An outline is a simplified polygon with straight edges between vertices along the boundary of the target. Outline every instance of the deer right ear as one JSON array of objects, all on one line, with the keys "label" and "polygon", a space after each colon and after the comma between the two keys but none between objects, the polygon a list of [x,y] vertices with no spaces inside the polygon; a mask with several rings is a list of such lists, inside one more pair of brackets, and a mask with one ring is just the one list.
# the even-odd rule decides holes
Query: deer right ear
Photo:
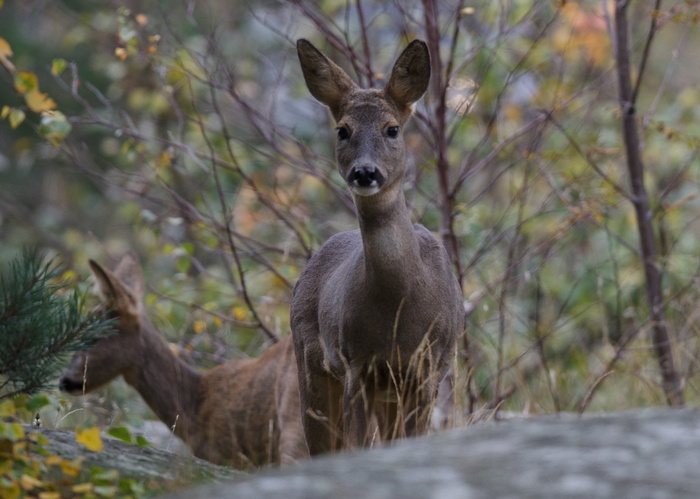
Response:
[{"label": "deer right ear", "polygon": [[96,279],[99,292],[102,298],[107,304],[113,306],[121,314],[139,315],[139,303],[138,299],[121,281],[116,275],[93,260],[89,260],[89,264],[92,272]]},{"label": "deer right ear", "polygon": [[297,42],[297,50],[302,70],[307,87],[314,98],[328,107],[337,122],[341,113],[341,105],[343,98],[353,91],[356,87],[351,78],[338,66],[330,60],[308,41],[300,38]]},{"label": "deer right ear", "polygon": [[125,285],[134,297],[140,300],[143,296],[145,286],[142,269],[136,255],[133,251],[127,251],[122,257],[115,269],[114,273],[119,280]]}]

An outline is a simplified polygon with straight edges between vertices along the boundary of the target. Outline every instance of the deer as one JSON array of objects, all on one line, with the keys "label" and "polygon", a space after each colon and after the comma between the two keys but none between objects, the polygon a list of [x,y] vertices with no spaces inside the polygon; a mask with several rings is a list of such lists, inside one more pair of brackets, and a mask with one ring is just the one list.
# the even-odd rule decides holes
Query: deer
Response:
[{"label": "deer", "polygon": [[136,256],[129,251],[120,260],[113,272],[90,259],[90,269],[96,280],[103,307],[116,322],[115,333],[100,339],[87,350],[76,352],[59,380],[59,389],[72,395],[83,395],[99,388],[121,375],[136,390],[158,418],[186,443],[194,456],[216,463],[246,469],[277,464],[287,465],[308,458],[309,453],[304,437],[299,402],[298,381],[292,341],[289,334],[268,348],[257,358],[230,360],[205,372],[195,370],[174,354],[149,319],[143,305],[144,277]]},{"label": "deer", "polygon": [[336,157],[338,170],[348,187],[355,205],[359,229],[334,234],[312,255],[293,290],[290,318],[298,371],[302,420],[311,456],[335,450],[368,447],[382,441],[426,433],[439,382],[456,361],[456,340],[465,328],[465,312],[462,292],[443,244],[424,226],[412,223],[403,190],[407,152],[402,132],[413,111],[413,105],[424,95],[430,81],[430,59],[426,43],[415,39],[399,56],[383,89],[361,89],[345,72],[308,41],[300,38],[296,45],[305,84],[313,97],[328,108],[337,126]]}]

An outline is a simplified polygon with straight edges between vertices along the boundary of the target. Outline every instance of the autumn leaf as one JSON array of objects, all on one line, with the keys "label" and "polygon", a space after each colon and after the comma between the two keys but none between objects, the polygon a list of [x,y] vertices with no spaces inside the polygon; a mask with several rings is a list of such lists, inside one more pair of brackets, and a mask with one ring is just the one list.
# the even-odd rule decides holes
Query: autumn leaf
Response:
[{"label": "autumn leaf", "polygon": [[24,112],[20,109],[12,109],[9,114],[9,120],[10,124],[13,129],[17,128],[24,120],[26,116]]},{"label": "autumn leaf", "polygon": [[82,459],[81,458],[71,461],[62,460],[59,464],[63,473],[68,476],[74,477],[78,476],[81,470]]},{"label": "autumn leaf", "polygon": [[72,492],[73,492],[77,494],[86,494],[93,491],[94,485],[94,484],[90,482],[86,482],[86,483],[77,484],[75,485],[71,488]]},{"label": "autumn leaf", "polygon": [[232,308],[233,315],[235,320],[239,321],[243,321],[247,316],[247,311],[244,307],[236,306]]},{"label": "autumn leaf", "polygon": [[[10,399],[0,402],[0,417],[13,416],[16,412],[15,403]],[[3,111],[4,114],[4,108]]]},{"label": "autumn leaf", "polygon": [[0,37],[0,63],[6,67],[10,72],[14,72],[16,67],[7,59],[13,55],[12,50],[8,42],[4,38]]},{"label": "autumn leaf", "polygon": [[98,452],[103,450],[103,444],[101,439],[99,427],[92,427],[76,432],[76,441],[84,446],[91,451]]},{"label": "autumn leaf", "polygon": [[14,85],[17,91],[24,94],[32,90],[38,90],[38,79],[35,73],[24,71],[19,71],[15,77],[14,81]]},{"label": "autumn leaf", "polygon": [[65,461],[60,456],[54,455],[50,455],[44,461],[46,465],[50,466],[59,465],[63,463]]},{"label": "autumn leaf", "polygon": [[40,92],[38,88],[28,91],[25,95],[25,100],[29,108],[33,111],[38,113],[52,110],[56,108],[56,103],[45,93]]},{"label": "autumn leaf", "polygon": [[20,479],[20,483],[21,487],[25,490],[30,491],[36,487],[41,487],[45,484],[39,480],[26,474],[23,474]]},{"label": "autumn leaf", "polygon": [[206,321],[202,320],[195,320],[193,324],[194,333],[199,334],[205,331],[207,327],[207,325]]},{"label": "autumn leaf", "polygon": [[38,494],[38,498],[41,499],[59,499],[61,498],[61,494],[60,492],[52,491],[43,491]]}]

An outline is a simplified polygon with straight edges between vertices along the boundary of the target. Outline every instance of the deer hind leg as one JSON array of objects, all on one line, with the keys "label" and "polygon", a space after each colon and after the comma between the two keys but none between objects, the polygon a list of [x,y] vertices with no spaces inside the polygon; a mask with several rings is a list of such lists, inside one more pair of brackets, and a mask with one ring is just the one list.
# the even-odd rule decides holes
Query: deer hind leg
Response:
[{"label": "deer hind leg", "polygon": [[286,390],[282,397],[281,401],[278,408],[278,424],[280,428],[279,447],[280,464],[285,465],[293,464],[299,461],[309,458],[309,451],[302,421],[300,403],[296,381],[296,377],[293,381],[294,390]]},{"label": "deer hind leg", "polygon": [[339,449],[342,435],[342,428],[340,424],[340,413],[339,409],[342,396],[342,385],[326,373],[310,373],[301,381],[300,392],[300,401],[304,431],[310,454],[315,455]]}]

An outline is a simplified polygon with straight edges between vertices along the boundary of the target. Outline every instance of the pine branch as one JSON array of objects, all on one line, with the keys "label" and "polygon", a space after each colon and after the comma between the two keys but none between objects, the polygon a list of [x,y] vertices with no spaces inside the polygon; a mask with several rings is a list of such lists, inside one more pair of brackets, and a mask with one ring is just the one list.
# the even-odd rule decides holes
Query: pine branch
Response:
[{"label": "pine branch", "polygon": [[85,296],[74,290],[68,290],[66,284],[58,280],[59,270],[51,261],[43,265],[44,257],[33,251],[25,251],[22,256],[11,262],[9,272],[0,274],[0,400],[22,393],[30,394],[50,387],[62,367],[64,358],[70,353],[86,348],[112,331],[113,321],[107,319],[105,313],[97,314],[87,313]]}]

